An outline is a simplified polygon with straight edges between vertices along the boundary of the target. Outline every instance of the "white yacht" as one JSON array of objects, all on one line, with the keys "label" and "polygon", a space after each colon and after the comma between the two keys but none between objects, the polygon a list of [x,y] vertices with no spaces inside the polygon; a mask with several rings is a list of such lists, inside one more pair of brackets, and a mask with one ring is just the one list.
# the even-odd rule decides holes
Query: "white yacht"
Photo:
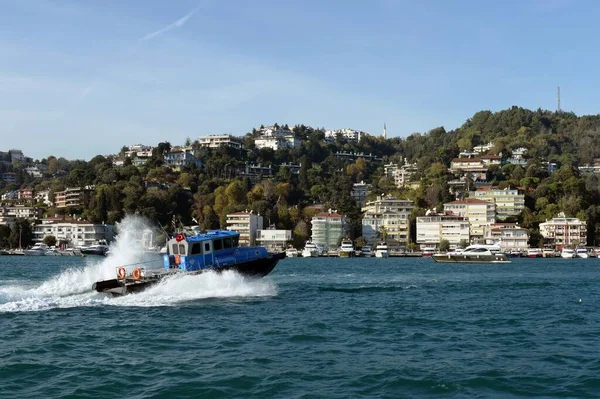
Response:
[{"label": "white yacht", "polygon": [[353,257],[355,256],[355,252],[353,244],[351,240],[349,239],[343,239],[341,243],[341,245],[338,251],[338,256],[341,257]]},{"label": "white yacht", "polygon": [[303,250],[302,251],[302,257],[318,257],[319,255],[319,251],[317,245],[312,242],[311,240],[307,241]]},{"label": "white yacht", "polygon": [[48,250],[48,246],[46,244],[42,243],[36,243],[35,245],[30,248],[23,251],[24,255],[29,256],[44,256]]},{"label": "white yacht", "polygon": [[531,248],[527,250],[527,257],[532,258],[541,258],[543,255],[542,249],[538,248]]},{"label": "white yacht", "polygon": [[293,257],[297,257],[299,256],[299,252],[296,248],[290,247],[285,250],[286,257],[292,258]]},{"label": "white yacht", "polygon": [[363,257],[371,257],[374,255],[370,246],[367,245],[360,248],[362,249],[360,250],[362,258]]},{"label": "white yacht", "polygon": [[561,257],[567,259],[571,259],[575,257],[575,252],[573,249],[567,248],[563,248],[561,252]]},{"label": "white yacht", "polygon": [[452,252],[435,254],[431,257],[437,262],[452,263],[509,263],[511,262],[498,245],[488,245],[478,244],[469,246],[460,252]]},{"label": "white yacht", "polygon": [[375,252],[375,256],[378,258],[388,258],[390,254],[389,253],[388,247],[386,243],[384,242],[380,242],[376,247]]},{"label": "white yacht", "polygon": [[60,253],[56,247],[50,247],[45,253],[44,255],[47,256],[62,256],[62,254]]},{"label": "white yacht", "polygon": [[575,251],[575,256],[579,258],[588,258],[589,256],[586,248],[584,247],[577,247]]}]

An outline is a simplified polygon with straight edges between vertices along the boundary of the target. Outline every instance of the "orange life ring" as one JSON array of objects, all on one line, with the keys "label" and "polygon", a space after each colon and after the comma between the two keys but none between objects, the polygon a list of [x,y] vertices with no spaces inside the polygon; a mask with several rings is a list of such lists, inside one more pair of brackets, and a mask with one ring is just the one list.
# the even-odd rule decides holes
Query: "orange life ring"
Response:
[{"label": "orange life ring", "polygon": [[180,255],[174,255],[174,259],[176,264],[179,265],[181,260],[180,257]]},{"label": "orange life ring", "polygon": [[117,271],[117,274],[119,278],[124,279],[126,276],[126,269],[123,267],[119,267]]},{"label": "orange life ring", "polygon": [[139,280],[141,277],[141,269],[139,268],[135,268],[132,274],[132,275],[135,280]]}]

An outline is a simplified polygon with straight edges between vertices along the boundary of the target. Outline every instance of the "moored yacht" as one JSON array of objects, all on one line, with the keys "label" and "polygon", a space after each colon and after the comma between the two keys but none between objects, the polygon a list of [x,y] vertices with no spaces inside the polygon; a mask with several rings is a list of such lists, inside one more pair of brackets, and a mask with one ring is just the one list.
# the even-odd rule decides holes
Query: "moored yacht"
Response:
[{"label": "moored yacht", "polygon": [[109,251],[109,247],[107,244],[103,243],[97,243],[89,246],[80,248],[80,252],[85,255],[92,255],[105,256],[107,255]]},{"label": "moored yacht", "polygon": [[373,255],[373,253],[371,247],[367,245],[366,245],[362,247],[361,248],[360,252],[362,257],[372,257]]},{"label": "moored yacht", "polygon": [[286,258],[287,257],[297,257],[299,256],[299,252],[296,248],[292,247],[285,249]]},{"label": "moored yacht", "polygon": [[308,240],[305,245],[304,249],[302,251],[302,257],[318,257],[319,255],[319,250],[316,244],[314,243],[310,240]]},{"label": "moored yacht", "polygon": [[36,243],[35,245],[30,248],[23,251],[23,254],[27,256],[45,256],[47,251],[49,249],[47,245],[43,243]]},{"label": "moored yacht", "polygon": [[507,254],[502,253],[501,248],[497,245],[491,245],[475,244],[477,245],[472,245],[459,252],[438,253],[433,255],[432,257],[436,262],[449,263],[510,263],[510,261],[506,255]]},{"label": "moored yacht", "polygon": [[341,243],[341,245],[338,251],[338,256],[341,257],[354,257],[355,255],[354,247],[352,241],[349,239],[343,239]]},{"label": "moored yacht", "polygon": [[527,250],[527,257],[532,258],[538,258],[543,256],[542,250],[539,248],[531,248]]},{"label": "moored yacht", "polygon": [[375,256],[379,258],[388,258],[390,254],[388,248],[387,244],[384,242],[380,242],[376,247],[375,252]]},{"label": "moored yacht", "polygon": [[587,258],[589,257],[587,249],[584,247],[577,247],[575,251],[575,256],[579,258]]},{"label": "moored yacht", "polygon": [[575,252],[573,249],[567,248],[563,248],[561,252],[561,257],[567,259],[571,259],[575,257]]},{"label": "moored yacht", "polygon": [[551,258],[556,257],[556,253],[554,249],[554,248],[549,247],[545,247],[542,251],[542,256],[545,258]]}]

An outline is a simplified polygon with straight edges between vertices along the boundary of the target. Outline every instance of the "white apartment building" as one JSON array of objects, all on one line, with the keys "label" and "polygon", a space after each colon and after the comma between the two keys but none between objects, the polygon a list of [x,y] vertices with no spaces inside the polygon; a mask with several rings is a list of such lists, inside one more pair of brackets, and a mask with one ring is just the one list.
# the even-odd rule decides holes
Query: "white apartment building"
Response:
[{"label": "white apartment building", "polygon": [[416,164],[410,164],[406,163],[400,166],[399,164],[389,163],[391,164],[384,165],[384,169],[385,175],[389,178],[394,180],[394,185],[399,188],[410,185],[411,177],[418,171]]},{"label": "white apartment building", "polygon": [[232,214],[228,214],[226,222],[227,224],[227,230],[239,232],[240,235],[239,240],[240,245],[247,245],[251,246],[256,244],[257,231],[263,229],[263,218],[261,215],[246,211],[247,212],[237,212]]},{"label": "white apartment building", "polygon": [[335,141],[339,135],[343,140],[348,141],[359,142],[361,137],[367,133],[360,131],[348,128],[342,128],[344,129],[329,130],[325,132],[325,139],[329,141]]},{"label": "white apartment building", "polygon": [[258,129],[259,135],[254,141],[255,145],[258,149],[265,148],[270,148],[276,151],[277,150],[285,148],[295,148],[301,146],[301,140],[297,138],[292,130],[280,127],[270,126]]},{"label": "white apartment building", "polygon": [[583,245],[587,245],[587,229],[586,222],[582,221],[577,218],[567,218],[562,211],[558,216],[539,225],[541,236],[554,242],[555,246],[560,247],[566,247],[573,246],[575,243]]},{"label": "white apartment building", "polygon": [[462,240],[470,242],[470,227],[468,219],[463,216],[459,216],[451,214],[439,214],[429,211],[425,216],[417,217],[416,224],[416,241],[422,250],[439,248],[440,240],[447,240],[450,244],[450,248],[457,248]]},{"label": "white apartment building", "polygon": [[473,152],[480,153],[485,153],[489,151],[493,148],[493,143],[491,142],[488,143],[483,145],[474,146],[473,148]]},{"label": "white apartment building", "polygon": [[243,149],[243,142],[242,138],[238,137],[228,134],[221,134],[219,135],[214,135],[200,136],[197,140],[200,146],[214,149],[223,146],[230,147],[236,149]]},{"label": "white apartment building", "polygon": [[48,206],[53,206],[54,203],[50,200],[49,190],[44,190],[46,191],[41,191],[36,193],[34,198],[36,202],[40,202],[43,203]]},{"label": "white apartment building", "polygon": [[257,244],[273,250],[284,250],[286,247],[288,242],[292,241],[292,231],[290,230],[264,229],[260,230],[257,230],[256,240]]},{"label": "white apartment building", "polygon": [[88,246],[101,241],[111,242],[114,238],[114,226],[107,224],[95,224],[87,221],[69,220],[63,220],[59,218],[42,219],[42,223],[34,226],[33,229],[34,242],[42,242],[46,236],[54,236],[58,242],[63,242],[68,244],[73,247]]},{"label": "white apartment building", "polygon": [[529,235],[528,230],[519,226],[515,223],[498,223],[491,225],[486,229],[485,238],[485,244],[495,244],[500,246],[503,251],[525,251],[528,247]]},{"label": "white apartment building", "polygon": [[515,217],[520,215],[525,208],[525,200],[523,192],[516,189],[479,188],[481,189],[470,192],[469,197],[482,200],[496,204],[496,217],[500,219],[505,219],[508,217]]},{"label": "white apartment building", "polygon": [[484,241],[485,229],[495,222],[495,204],[491,202],[471,198],[467,198],[444,204],[444,212],[450,212],[456,215],[465,217],[469,220],[470,228],[470,233],[472,241],[481,243]]},{"label": "white apartment building", "polygon": [[14,206],[6,206],[0,207],[0,225],[5,225],[13,228],[18,218],[19,219],[24,219],[33,222],[41,217],[42,213],[42,209],[28,206],[23,206],[18,205]]},{"label": "white apartment building", "polygon": [[312,229],[312,241],[318,246],[329,250],[338,249],[338,240],[347,234],[348,226],[348,221],[346,217],[338,213],[334,210],[329,209],[327,212],[323,212],[316,215],[311,219]]}]

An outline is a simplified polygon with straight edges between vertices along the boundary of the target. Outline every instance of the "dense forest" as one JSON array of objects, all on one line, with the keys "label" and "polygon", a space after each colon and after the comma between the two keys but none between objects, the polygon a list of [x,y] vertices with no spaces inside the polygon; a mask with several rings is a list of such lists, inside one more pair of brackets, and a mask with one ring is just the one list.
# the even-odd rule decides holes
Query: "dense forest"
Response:
[{"label": "dense forest", "polygon": [[[555,216],[561,211],[588,221],[589,245],[595,245],[600,235],[600,182],[597,174],[580,174],[578,166],[592,164],[600,155],[600,116],[578,116],[568,112],[533,111],[517,107],[498,112],[480,111],[455,130],[447,131],[441,126],[423,134],[416,133],[404,138],[385,139],[364,134],[358,143],[344,141],[341,137],[333,142],[326,141],[322,130],[300,125],[292,129],[302,141],[301,147],[276,151],[256,148],[253,142],[255,130],[244,137],[245,148],[241,150],[223,147],[215,150],[200,147],[190,140],[188,144],[196,147],[204,167],[175,171],[164,165],[165,156],[171,148],[171,143],[165,142],[156,145],[151,158],[143,167],[135,167],[127,157],[123,166],[115,167],[111,158],[99,155],[88,161],[63,159],[52,156],[38,161],[47,167],[45,179],[32,179],[19,163],[0,163],[0,172],[17,172],[17,183],[0,185],[1,192],[27,187],[54,192],[70,187],[95,186],[82,208],[69,208],[67,213],[96,222],[116,223],[127,214],[143,215],[168,229],[173,216],[188,225],[195,220],[206,229],[224,227],[227,214],[235,211],[252,210],[264,216],[266,224],[293,230],[296,242],[303,242],[310,234],[310,221],[316,210],[316,204],[335,209],[351,218],[354,237],[360,236],[361,217],[360,208],[350,197],[353,183],[364,181],[372,185],[371,196],[386,193],[413,200],[416,205],[413,218],[454,198],[447,183],[456,177],[449,172],[450,162],[463,150],[470,150],[474,146],[493,142],[490,154],[510,155],[511,151],[520,147],[528,148],[525,166],[508,164],[490,167],[487,180],[500,187],[522,187],[526,196],[526,209],[516,221],[531,230],[531,245],[540,244],[539,223]],[[421,182],[417,189],[396,188],[391,180],[385,176],[383,164],[404,161],[417,164],[417,172],[413,178]],[[238,176],[245,164],[273,165],[274,174],[258,180]],[[338,151],[372,154],[383,158],[383,163],[361,157],[348,162],[335,156]],[[546,162],[555,162],[559,170],[549,174]],[[281,163],[301,164],[297,173]],[[60,210],[48,208],[46,214],[61,214]]]}]

